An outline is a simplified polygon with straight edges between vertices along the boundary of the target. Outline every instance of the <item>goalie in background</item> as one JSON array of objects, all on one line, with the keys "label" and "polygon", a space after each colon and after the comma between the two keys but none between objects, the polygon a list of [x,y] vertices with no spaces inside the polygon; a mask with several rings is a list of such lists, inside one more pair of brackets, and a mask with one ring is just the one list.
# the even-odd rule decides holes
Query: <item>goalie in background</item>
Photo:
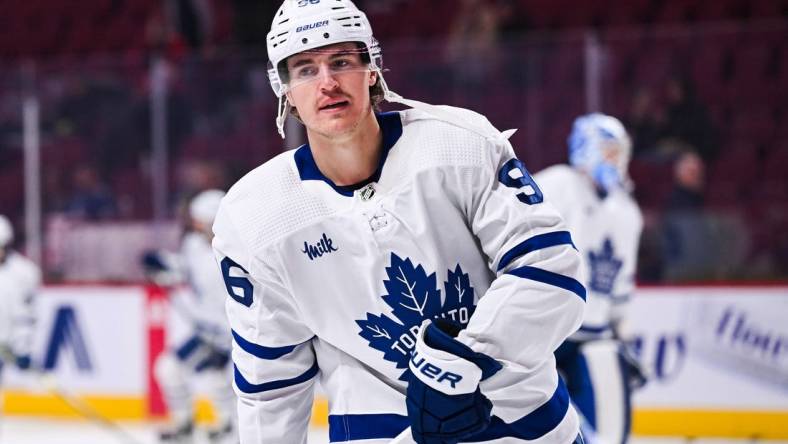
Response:
[{"label": "goalie in background", "polygon": [[[41,282],[41,272],[37,265],[22,255],[11,249],[14,235],[12,225],[5,216],[0,215],[0,383],[4,365],[14,365],[19,369],[24,371],[31,368],[31,347],[36,318],[34,308],[34,298]],[[0,398],[0,412],[2,406]]]},{"label": "goalie in background", "polygon": [[182,301],[173,301],[178,310],[191,324],[191,333],[177,345],[169,348],[158,357],[155,366],[155,377],[162,390],[170,415],[170,423],[160,433],[160,442],[182,444],[194,442],[194,394],[192,382],[196,379],[206,382],[200,386],[206,388],[217,416],[216,425],[207,431],[210,444],[227,444],[237,442],[235,430],[235,396],[232,390],[229,367],[230,359],[230,331],[224,312],[226,291],[222,276],[212,252],[211,243],[213,233],[211,228],[221,199],[225,193],[219,190],[208,190],[200,193],[191,200],[188,210],[190,229],[183,238],[180,251],[176,253],[159,251],[146,253],[143,258],[143,263],[150,280],[159,285],[168,287],[185,283],[190,287],[192,297]]},{"label": "goalie in background", "polygon": [[576,118],[569,139],[569,165],[552,166],[534,175],[535,180],[568,224],[574,241],[583,258],[588,294],[583,326],[556,350],[557,366],[567,383],[571,398],[585,418],[586,425],[594,429],[584,434],[589,442],[595,436],[600,443],[615,444],[626,442],[630,430],[631,408],[630,401],[632,389],[642,386],[645,382],[643,371],[626,349],[625,307],[634,289],[638,246],[643,224],[642,212],[630,194],[631,184],[628,175],[628,166],[631,154],[631,140],[621,122],[613,117],[597,113]]}]

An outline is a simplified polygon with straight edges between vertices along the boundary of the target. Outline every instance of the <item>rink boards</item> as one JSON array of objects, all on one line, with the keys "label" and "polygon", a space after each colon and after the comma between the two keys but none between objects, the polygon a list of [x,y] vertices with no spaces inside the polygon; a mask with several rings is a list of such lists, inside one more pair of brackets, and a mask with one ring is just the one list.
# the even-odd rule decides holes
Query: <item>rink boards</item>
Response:
[{"label": "rink boards", "polygon": [[[788,287],[772,286],[728,287],[698,287],[639,288],[631,306],[630,326],[635,338],[636,349],[651,375],[650,383],[635,395],[634,432],[641,435],[711,436],[788,439],[788,322]],[[164,407],[151,376],[152,362],[167,342],[177,342],[185,333],[184,304],[173,307],[157,292],[140,286],[56,286],[44,288],[36,302],[39,315],[34,357],[50,374],[50,378],[20,374],[8,365],[4,370],[5,414],[77,417],[72,409],[51,392],[52,387],[68,396],[77,396],[108,417],[118,419],[143,419],[161,416]],[[326,425],[327,406],[325,400],[317,400],[313,420],[317,425]],[[211,418],[210,407],[204,402],[199,402],[200,417]]]}]

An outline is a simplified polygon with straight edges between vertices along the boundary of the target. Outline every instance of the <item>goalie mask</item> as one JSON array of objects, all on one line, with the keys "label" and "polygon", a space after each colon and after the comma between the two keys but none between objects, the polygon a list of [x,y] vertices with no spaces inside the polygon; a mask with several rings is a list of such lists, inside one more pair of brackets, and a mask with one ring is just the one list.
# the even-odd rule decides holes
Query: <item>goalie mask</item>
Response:
[{"label": "goalie mask", "polygon": [[284,95],[301,80],[292,81],[288,77],[286,63],[287,57],[307,51],[318,51],[323,47],[339,43],[350,42],[357,42],[365,65],[363,70],[376,72],[385,92],[387,90],[381,74],[382,64],[381,50],[372,33],[371,27],[366,15],[349,0],[285,0],[277,12],[267,37],[267,49],[270,62],[268,72],[269,80],[274,92],[279,99],[277,126],[280,135],[284,138],[284,123],[291,106]]},{"label": "goalie mask", "polygon": [[615,188],[628,188],[630,184],[627,171],[631,153],[631,140],[624,127],[620,121],[614,117],[599,113],[594,113],[578,117],[574,122],[571,133],[568,138],[569,152],[569,162],[572,166],[585,172],[592,178],[598,187],[607,192]]}]

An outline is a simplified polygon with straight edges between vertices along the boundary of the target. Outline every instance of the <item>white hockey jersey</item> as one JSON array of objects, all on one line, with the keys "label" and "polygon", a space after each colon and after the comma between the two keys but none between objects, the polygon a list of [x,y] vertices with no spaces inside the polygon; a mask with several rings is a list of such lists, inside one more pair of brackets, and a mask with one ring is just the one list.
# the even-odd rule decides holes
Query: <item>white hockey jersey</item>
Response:
[{"label": "white hockey jersey", "polygon": [[11,251],[5,261],[0,264],[0,347],[6,347],[17,356],[29,355],[31,350],[35,319],[34,304],[34,296],[41,283],[41,273],[38,267],[31,261],[18,253]]},{"label": "white hockey jersey", "polygon": [[185,280],[188,284],[193,294],[193,303],[186,307],[202,339],[207,340],[216,346],[226,350],[230,350],[231,342],[230,329],[224,308],[227,297],[227,290],[215,258],[210,242],[204,234],[197,232],[189,232],[182,239],[179,264]]},{"label": "white hockey jersey", "polygon": [[614,190],[603,198],[599,196],[591,179],[568,165],[556,165],[534,174],[535,179],[549,201],[558,209],[569,227],[574,241],[582,256],[587,279],[586,286],[588,293],[587,305],[583,324],[579,331],[571,337],[575,340],[585,340],[612,336],[611,323],[619,319],[634,289],[638,246],[643,224],[642,214],[634,199],[624,190]]},{"label": "white hockey jersey", "polygon": [[414,110],[378,115],[385,142],[378,170],[367,182],[351,187],[336,186],[319,172],[308,146],[285,152],[256,169],[236,183],[224,199],[214,226],[214,247],[232,296],[226,307],[233,331],[234,386],[238,395],[241,443],[305,443],[313,396],[313,383],[318,376],[329,400],[329,434],[331,442],[387,443],[409,425],[405,402],[409,353],[415,343],[415,333],[424,318],[449,317],[467,326],[457,338],[475,350],[500,360],[504,369],[481,383],[481,390],[493,403],[493,424],[472,442],[509,443],[571,443],[578,433],[578,420],[556,371],[553,352],[580,325],[584,304],[580,259],[558,212],[547,203],[501,133],[478,134]]}]

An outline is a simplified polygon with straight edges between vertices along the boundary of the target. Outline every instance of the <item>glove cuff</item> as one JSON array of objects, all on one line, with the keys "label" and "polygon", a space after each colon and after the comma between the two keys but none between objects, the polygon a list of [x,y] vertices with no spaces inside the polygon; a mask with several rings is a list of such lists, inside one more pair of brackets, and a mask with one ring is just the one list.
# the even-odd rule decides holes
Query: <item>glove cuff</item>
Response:
[{"label": "glove cuff", "polygon": [[409,367],[413,375],[426,385],[437,391],[450,395],[466,394],[475,392],[482,377],[482,370],[473,363],[456,355],[430,347],[425,343],[424,336],[429,324],[422,324],[415,347],[411,354],[409,362]]},{"label": "glove cuff", "polygon": [[413,375],[426,385],[436,390],[449,395],[455,395],[473,393],[478,387],[480,381],[496,372],[501,368],[501,364],[488,356],[474,352],[470,348],[454,339],[428,320],[422,323],[409,363],[409,367]]},{"label": "glove cuff", "polygon": [[458,323],[445,319],[438,318],[433,321],[426,327],[422,325],[424,332],[424,340],[426,344],[432,348],[450,353],[465,359],[477,365],[482,371],[482,380],[489,378],[499,371],[502,367],[501,363],[489,356],[481,353],[476,352],[466,345],[454,339],[463,328]]}]

